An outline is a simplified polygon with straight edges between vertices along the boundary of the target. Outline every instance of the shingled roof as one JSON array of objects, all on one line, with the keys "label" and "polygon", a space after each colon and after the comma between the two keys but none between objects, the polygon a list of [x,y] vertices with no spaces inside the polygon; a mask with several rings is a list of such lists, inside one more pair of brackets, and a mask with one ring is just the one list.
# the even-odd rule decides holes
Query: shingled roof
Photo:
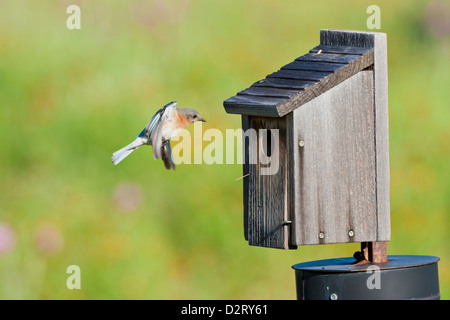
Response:
[{"label": "shingled roof", "polygon": [[282,117],[297,108],[359,72],[373,65],[374,61],[374,52],[372,44],[367,47],[347,46],[335,46],[320,44],[292,62],[284,66],[278,71],[268,75],[265,79],[258,81],[245,90],[241,91],[224,102],[226,113],[277,117]]}]

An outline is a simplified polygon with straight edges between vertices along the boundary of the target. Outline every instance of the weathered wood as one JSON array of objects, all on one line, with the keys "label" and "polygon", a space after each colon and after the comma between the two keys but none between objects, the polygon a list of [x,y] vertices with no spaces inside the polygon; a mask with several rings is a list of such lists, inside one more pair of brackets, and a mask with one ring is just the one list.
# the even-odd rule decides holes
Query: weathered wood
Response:
[{"label": "weathered wood", "polygon": [[267,97],[284,98],[288,98],[292,96],[293,95],[298,93],[298,90],[287,89],[283,88],[258,87],[251,87],[249,88],[244,90],[238,93],[238,95],[248,95],[263,96]]},{"label": "weathered wood", "polygon": [[374,87],[375,138],[376,150],[376,169],[377,185],[376,185],[378,230],[377,241],[386,241],[390,240],[390,199],[389,176],[389,139],[388,116],[388,88],[387,65],[387,43],[386,34],[382,33],[368,32],[359,32],[343,30],[321,30],[320,35],[320,41],[321,45],[342,46],[369,47],[374,48],[374,67],[373,65]]},{"label": "weathered wood", "polygon": [[326,53],[351,54],[354,55],[361,55],[368,51],[368,47],[347,46],[341,45],[325,45],[321,44],[310,50],[310,52],[315,53],[319,51]]},{"label": "weathered wood", "polygon": [[[288,147],[289,143],[288,128],[292,128],[292,115],[282,118],[249,117],[249,127],[255,129],[258,134],[258,141],[256,149],[250,148],[250,152],[256,152],[257,164],[249,164],[248,187],[250,191],[248,199],[248,240],[250,245],[267,247],[288,249],[290,246],[289,241],[290,225],[282,222],[290,220],[290,216],[293,204],[290,198],[291,194],[288,186],[292,183],[291,179],[292,165],[288,160],[290,158],[288,154],[292,149]],[[280,156],[275,159],[279,162],[277,166],[265,166],[261,160],[262,153],[264,152],[262,138],[259,129],[278,129],[279,142],[278,147]],[[262,168],[266,168],[271,167],[270,174],[262,175]]]},{"label": "weathered wood", "polygon": [[387,243],[384,241],[380,242],[362,242],[361,245],[361,252],[364,258],[367,262],[376,263],[384,263],[388,262],[387,253]]},{"label": "weathered wood", "polygon": [[376,193],[374,127],[373,92],[373,71],[362,71],[294,111],[294,142],[295,198],[296,202],[294,220],[295,226],[295,241],[296,245],[373,241],[377,240]]},{"label": "weathered wood", "polygon": [[348,63],[360,57],[359,55],[339,54],[323,53],[319,54],[313,53],[309,53],[307,54],[302,56],[296,59],[296,61],[312,61],[323,62],[344,63]]},{"label": "weathered wood", "polygon": [[[298,58],[293,62],[270,74],[263,80],[259,81],[237,95],[225,101],[224,106],[228,113],[275,117],[282,117],[305,103],[360,71],[373,65],[373,49],[354,47],[345,46],[339,49],[335,46],[328,46],[321,44],[309,53]],[[284,92],[273,90],[252,90],[256,87],[264,87],[278,89],[283,88],[299,92]]]},{"label": "weathered wood", "polygon": [[[381,261],[385,253],[385,242],[390,240],[388,119],[387,106],[387,71],[386,38],[384,34],[334,30],[321,30],[321,43],[307,54],[290,63],[224,102],[226,112],[242,114],[242,128],[279,130],[279,164],[274,174],[262,175],[261,171],[267,167],[259,161],[262,150],[260,132],[255,147],[244,140],[244,163],[243,174],[248,176],[244,178],[244,220],[245,238],[253,245],[288,249],[298,245],[355,242],[368,243],[374,260]],[[259,159],[255,164],[249,162],[254,158]]]},{"label": "weathered wood", "polygon": [[309,71],[305,70],[290,70],[282,69],[278,71],[271,74],[266,77],[271,78],[279,78],[288,79],[307,80],[318,81],[328,76],[334,72]]},{"label": "weathered wood", "polygon": [[377,241],[389,241],[391,236],[390,217],[390,179],[389,156],[389,136],[388,97],[387,55],[387,43],[386,34],[374,34],[375,47],[374,56],[374,86],[375,122],[376,158],[377,192],[377,215],[379,228],[378,229]]},{"label": "weathered wood", "polygon": [[296,60],[282,67],[281,69],[294,70],[302,70],[315,71],[332,72],[344,66],[345,66],[345,64],[335,63],[324,62],[310,61],[298,61]]},{"label": "weathered wood", "polygon": [[382,34],[382,33],[369,32],[365,32],[349,30],[340,30],[328,29],[324,29],[320,31],[320,44],[328,46],[341,46],[364,47],[369,47],[373,48],[375,45],[375,36]]},{"label": "weathered wood", "polygon": [[[243,136],[242,150],[243,160],[243,219],[244,233],[244,237],[248,242],[248,213],[249,185],[249,181],[248,177],[249,173],[249,149],[250,151],[249,145],[250,141]],[[242,129],[245,133],[249,127],[249,117],[243,114],[241,118],[242,124]]]},{"label": "weathered wood", "polygon": [[317,82],[315,81],[309,81],[301,80],[289,79],[271,78],[267,78],[263,80],[261,80],[252,85],[252,87],[268,87],[279,88],[296,89],[300,91]]},{"label": "weathered wood", "polygon": [[239,95],[230,98],[224,102],[224,106],[225,106],[228,113],[242,114],[247,115],[257,114],[263,116],[274,117],[278,117],[278,113],[275,107],[277,104],[285,100],[285,98],[280,98],[258,97],[253,96]]},{"label": "weathered wood", "polygon": [[343,67],[338,69],[329,75],[323,78],[316,83],[306,88],[301,92],[293,96],[288,100],[280,103],[276,106],[279,116],[283,116],[289,113],[315,98],[316,97],[332,88],[343,81],[349,78],[361,70],[363,70],[373,64],[373,48],[360,56]]}]

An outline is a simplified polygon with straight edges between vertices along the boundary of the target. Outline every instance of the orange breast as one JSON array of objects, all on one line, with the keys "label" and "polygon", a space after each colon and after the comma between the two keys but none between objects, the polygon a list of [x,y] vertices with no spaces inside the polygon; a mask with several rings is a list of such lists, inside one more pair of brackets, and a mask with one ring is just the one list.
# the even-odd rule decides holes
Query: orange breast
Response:
[{"label": "orange breast", "polygon": [[184,128],[190,124],[189,122],[183,115],[178,112],[177,112],[174,123],[175,123],[175,127],[180,128]]}]

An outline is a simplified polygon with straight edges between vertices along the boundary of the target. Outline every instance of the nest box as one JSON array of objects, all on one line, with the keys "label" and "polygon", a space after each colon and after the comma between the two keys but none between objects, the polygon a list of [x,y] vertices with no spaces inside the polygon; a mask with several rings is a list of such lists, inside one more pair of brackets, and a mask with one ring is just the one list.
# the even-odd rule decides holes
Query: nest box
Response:
[{"label": "nest box", "polygon": [[[303,245],[361,242],[390,241],[388,114],[387,83],[387,58],[386,37],[384,33],[361,32],[341,30],[320,30],[320,44],[305,54],[225,101],[224,106],[227,113],[242,115],[242,130],[254,129],[256,139],[249,139],[250,135],[243,135],[244,161],[244,234],[250,245],[288,249]],[[279,162],[267,172],[270,165],[267,160]]]}]

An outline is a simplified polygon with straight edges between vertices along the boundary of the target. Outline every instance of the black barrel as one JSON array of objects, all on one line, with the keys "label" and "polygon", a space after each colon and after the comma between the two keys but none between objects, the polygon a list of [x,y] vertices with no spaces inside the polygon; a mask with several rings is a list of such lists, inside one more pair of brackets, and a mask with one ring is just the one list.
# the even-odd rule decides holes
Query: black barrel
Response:
[{"label": "black barrel", "polygon": [[297,296],[298,300],[384,300],[427,299],[436,300],[440,298],[437,262],[440,258],[432,256],[410,255],[388,255],[388,262],[379,264],[367,263],[356,264],[355,258],[344,258],[321,260],[296,264],[292,267],[295,271]]}]

